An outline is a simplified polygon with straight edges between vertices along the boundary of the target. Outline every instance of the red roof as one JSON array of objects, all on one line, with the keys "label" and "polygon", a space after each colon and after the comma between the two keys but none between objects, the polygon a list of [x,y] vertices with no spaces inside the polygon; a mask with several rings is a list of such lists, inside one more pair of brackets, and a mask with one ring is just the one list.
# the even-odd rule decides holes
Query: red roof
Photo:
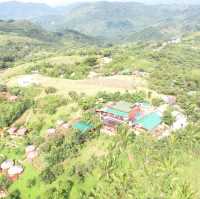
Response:
[{"label": "red roof", "polygon": [[140,112],[141,112],[141,110],[139,106],[136,106],[136,108],[135,106],[129,114],[129,119],[132,120],[136,119],[137,114]]}]

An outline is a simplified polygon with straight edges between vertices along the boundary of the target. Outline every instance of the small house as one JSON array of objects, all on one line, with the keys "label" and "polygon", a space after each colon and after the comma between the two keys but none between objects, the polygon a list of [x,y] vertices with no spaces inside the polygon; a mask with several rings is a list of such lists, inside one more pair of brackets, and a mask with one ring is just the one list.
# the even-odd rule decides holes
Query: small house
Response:
[{"label": "small house", "polygon": [[29,145],[28,147],[27,145],[25,152],[26,150],[26,154],[28,154],[36,150],[36,147],[33,145]]},{"label": "small house", "polygon": [[27,158],[31,163],[38,155],[38,151],[36,150],[34,151],[33,151],[27,154]]},{"label": "small house", "polygon": [[7,131],[10,135],[14,135],[16,133],[17,129],[16,127],[11,127],[13,128],[8,129],[8,131]]},{"label": "small house", "polygon": [[64,123],[62,126],[62,128],[67,129],[71,128],[69,127],[71,126],[67,123]]},{"label": "small house", "polygon": [[12,160],[7,160],[3,162],[0,166],[0,169],[1,167],[2,172],[6,172],[14,165],[14,161]]},{"label": "small house", "polygon": [[175,105],[176,103],[176,97],[171,95],[167,95],[169,96],[163,96],[162,99],[164,102],[170,105]]},{"label": "small house", "polygon": [[8,178],[13,181],[17,180],[19,176],[23,173],[24,170],[22,166],[16,165],[13,166],[8,169],[7,175],[8,173]]},{"label": "small house", "polygon": [[32,162],[32,160],[36,158],[38,156],[38,152],[35,146],[34,145],[30,145],[26,147],[26,156],[29,161]]},{"label": "small house", "polygon": [[56,129],[52,128],[51,128],[47,130],[47,135],[50,136],[57,134],[56,133]]},{"label": "small house", "polygon": [[82,121],[80,121],[76,122],[76,123],[72,125],[72,128],[81,132],[81,133],[85,133],[90,131],[94,129],[93,125],[90,124],[86,122]]},{"label": "small house", "polygon": [[16,133],[17,136],[25,136],[28,131],[28,129],[26,128],[22,127],[18,129]]},{"label": "small house", "polygon": [[12,102],[16,102],[18,100],[18,96],[9,96],[8,99],[8,101]]}]

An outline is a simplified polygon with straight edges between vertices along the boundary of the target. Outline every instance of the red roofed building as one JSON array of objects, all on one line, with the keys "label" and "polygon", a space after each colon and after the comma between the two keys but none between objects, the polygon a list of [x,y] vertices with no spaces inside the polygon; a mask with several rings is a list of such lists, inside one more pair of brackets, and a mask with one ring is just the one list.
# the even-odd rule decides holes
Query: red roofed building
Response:
[{"label": "red roofed building", "polygon": [[141,108],[139,106],[135,106],[129,114],[129,120],[131,120],[131,121],[135,120],[138,114],[141,113]]}]

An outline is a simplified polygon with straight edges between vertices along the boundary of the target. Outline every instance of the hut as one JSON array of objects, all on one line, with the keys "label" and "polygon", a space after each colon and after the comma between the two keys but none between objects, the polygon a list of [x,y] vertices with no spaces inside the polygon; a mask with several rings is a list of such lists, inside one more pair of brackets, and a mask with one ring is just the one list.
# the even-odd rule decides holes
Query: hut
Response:
[{"label": "hut", "polygon": [[57,134],[56,133],[56,129],[52,128],[51,128],[47,130],[47,135],[50,136]]},{"label": "hut", "polygon": [[86,122],[82,121],[80,121],[76,122],[76,123],[72,125],[72,128],[81,132],[81,133],[85,133],[90,131],[95,128],[93,127],[94,126]]},{"label": "hut", "polygon": [[0,169],[1,167],[2,172],[6,172],[14,165],[14,161],[12,160],[7,160],[3,162],[0,166]]},{"label": "hut", "polygon": [[21,128],[17,130],[16,135],[18,136],[22,136],[27,135],[25,134],[29,131],[27,130],[29,129],[22,127]]},{"label": "hut", "polygon": [[62,126],[62,128],[67,129],[69,129],[70,125],[68,123],[64,123]]},{"label": "hut", "polygon": [[27,145],[25,152],[26,150],[26,154],[28,154],[36,150],[36,147],[33,145],[29,145],[28,147]]},{"label": "hut", "polygon": [[171,95],[167,95],[169,96],[163,96],[162,99],[164,102],[170,105],[175,105],[176,103],[176,97]]},{"label": "hut", "polygon": [[14,135],[16,133],[17,129],[16,127],[10,127],[12,128],[8,129],[8,133],[11,135]]},{"label": "hut", "polygon": [[13,166],[8,169],[8,175],[9,179],[11,179],[13,181],[17,180],[19,176],[23,173],[24,170],[22,166],[16,165]]},{"label": "hut", "polygon": [[18,96],[9,96],[8,99],[8,101],[12,102],[16,102],[18,100]]},{"label": "hut", "polygon": [[38,156],[38,151],[36,150],[34,151],[33,151],[27,154],[27,158],[31,163],[33,160],[34,159]]},{"label": "hut", "polygon": [[30,145],[26,147],[26,156],[29,161],[32,162],[32,160],[36,158],[38,156],[38,152],[36,147],[34,145]]}]

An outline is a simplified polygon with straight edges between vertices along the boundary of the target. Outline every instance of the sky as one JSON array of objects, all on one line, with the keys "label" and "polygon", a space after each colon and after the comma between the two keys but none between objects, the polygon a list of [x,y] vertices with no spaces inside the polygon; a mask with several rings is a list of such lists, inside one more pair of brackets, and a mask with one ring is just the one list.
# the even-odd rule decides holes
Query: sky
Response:
[{"label": "sky", "polygon": [[[49,5],[54,6],[65,5],[77,2],[86,2],[91,1],[89,2],[102,1],[100,0],[14,0],[16,1],[24,2],[41,3],[45,3]],[[200,4],[200,0],[127,0],[130,1],[138,2],[151,3],[158,3],[163,4],[167,2],[170,3],[178,3],[185,4],[192,3],[196,3]],[[2,2],[13,1],[13,0],[0,0],[0,2]],[[125,0],[109,0],[112,1],[127,1]]]}]

